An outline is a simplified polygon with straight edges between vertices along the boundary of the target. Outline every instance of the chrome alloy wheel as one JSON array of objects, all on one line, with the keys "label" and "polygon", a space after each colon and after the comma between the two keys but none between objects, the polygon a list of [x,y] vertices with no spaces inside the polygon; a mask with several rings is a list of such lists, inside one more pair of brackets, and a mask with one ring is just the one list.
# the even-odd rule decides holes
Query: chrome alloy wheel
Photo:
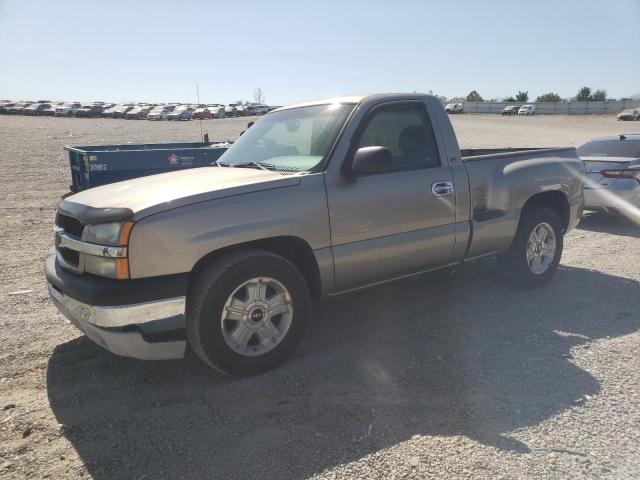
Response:
[{"label": "chrome alloy wheel", "polygon": [[285,337],[291,325],[293,316],[293,302],[290,294],[283,284],[272,278],[266,277],[257,277],[244,282],[234,290],[225,303],[221,317],[221,326],[224,340],[233,351],[243,356],[257,356],[266,354],[278,345]]},{"label": "chrome alloy wheel", "polygon": [[556,250],[556,237],[553,229],[548,223],[544,222],[537,225],[532,231],[529,237],[526,250],[527,262],[530,269],[534,274],[542,274],[546,272],[553,262]]}]

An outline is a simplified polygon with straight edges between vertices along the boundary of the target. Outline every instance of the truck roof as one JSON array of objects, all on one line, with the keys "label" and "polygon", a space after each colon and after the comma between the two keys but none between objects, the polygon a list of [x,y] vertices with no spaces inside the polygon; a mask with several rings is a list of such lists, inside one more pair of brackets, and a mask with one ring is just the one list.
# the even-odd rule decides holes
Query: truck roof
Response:
[{"label": "truck roof", "polygon": [[421,99],[428,96],[427,94],[411,93],[376,93],[378,94],[344,96],[324,98],[281,107],[273,111],[278,111],[295,108],[338,103],[353,103],[357,104],[366,99],[380,99],[395,100],[393,99],[402,100]]}]

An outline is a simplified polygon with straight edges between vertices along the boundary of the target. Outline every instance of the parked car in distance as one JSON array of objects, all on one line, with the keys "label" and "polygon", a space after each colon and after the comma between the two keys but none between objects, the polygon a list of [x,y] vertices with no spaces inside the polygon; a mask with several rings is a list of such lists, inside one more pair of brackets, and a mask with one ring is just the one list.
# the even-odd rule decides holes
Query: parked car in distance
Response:
[{"label": "parked car in distance", "polygon": [[510,285],[532,288],[546,284],[554,275],[562,254],[564,234],[577,225],[583,208],[583,167],[574,148],[460,150],[451,122],[437,97],[415,94],[385,94],[320,100],[273,111],[250,128],[211,166],[138,178],[89,189],[64,198],[56,205],[55,250],[45,261],[46,278],[52,302],[93,341],[115,353],[145,360],[183,358],[188,344],[206,364],[227,373],[254,374],[274,367],[291,353],[302,336],[311,301],[456,264],[483,256],[498,256],[500,268]]},{"label": "parked car in distance", "polygon": [[80,109],[82,105],[78,102],[71,103],[65,103],[57,107],[55,114],[57,116],[65,116],[69,117],[74,116],[78,109]]},{"label": "parked car in distance", "polygon": [[76,117],[85,118],[90,118],[101,117],[104,109],[101,105],[94,104],[92,105],[83,105],[80,109],[76,110],[75,115]]},{"label": "parked car in distance", "polygon": [[145,119],[153,121],[159,121],[167,119],[167,116],[170,110],[164,106],[154,107],[147,115]]},{"label": "parked car in distance", "polygon": [[61,104],[51,104],[46,108],[40,111],[40,115],[43,116],[55,116],[55,112],[56,108]]},{"label": "parked car in distance", "polygon": [[616,136],[604,137],[590,141],[577,148],[577,152],[584,164],[588,180],[585,183],[585,209],[606,211],[626,215],[640,223],[640,216],[638,212],[640,208],[640,134],[625,134]]},{"label": "parked car in distance", "polygon": [[31,102],[18,102],[20,103],[15,103],[13,106],[8,108],[7,111],[10,114],[14,115],[23,113],[24,109],[32,104]]},{"label": "parked car in distance", "polygon": [[106,107],[103,112],[102,115],[103,118],[112,118],[113,114],[115,110],[118,106],[117,105],[113,105],[113,106]]},{"label": "parked car in distance", "polygon": [[27,107],[25,107],[22,113],[25,115],[34,116],[40,116],[42,111],[43,111],[51,107],[52,106],[48,103],[35,103]]},{"label": "parked car in distance", "polygon": [[264,104],[257,104],[256,106],[255,104],[256,110],[258,115],[263,115],[269,112],[269,106]]},{"label": "parked car in distance", "polygon": [[132,109],[125,113],[124,118],[128,120],[135,119],[139,119],[139,115],[142,111],[142,107],[133,107]]},{"label": "parked car in distance", "polygon": [[257,104],[253,104],[246,107],[247,115],[263,115],[267,113],[268,113],[268,107],[267,105]]},{"label": "parked car in distance", "polygon": [[193,119],[199,119],[201,120],[206,119],[210,119],[212,118],[212,114],[208,107],[204,107],[206,108],[196,108],[193,113]]},{"label": "parked car in distance", "polygon": [[236,104],[230,104],[225,107],[225,116],[228,117],[238,117],[239,113]]},{"label": "parked car in distance", "polygon": [[212,107],[210,108],[212,116],[212,118],[216,119],[225,118],[225,110],[224,106],[219,106],[217,107]]},{"label": "parked car in distance", "polygon": [[636,108],[632,109],[626,109],[617,115],[617,120],[621,121],[622,120],[628,121],[629,120],[635,121],[636,120],[640,120],[640,108]]},{"label": "parked car in distance", "polygon": [[176,107],[173,112],[169,113],[167,116],[167,120],[171,121],[172,120],[191,120],[193,115],[194,107],[182,106],[180,107]]},{"label": "parked car in distance", "polygon": [[459,113],[463,113],[464,107],[462,103],[450,103],[445,106],[445,111],[452,114]]},{"label": "parked car in distance", "polygon": [[112,118],[120,118],[124,119],[127,113],[133,109],[135,107],[132,105],[121,105],[114,107],[110,116]]},{"label": "parked car in distance", "polygon": [[129,120],[134,119],[140,120],[145,118],[152,107],[150,106],[135,106],[125,114],[125,118]]},{"label": "parked car in distance", "polygon": [[0,105],[0,114],[7,114],[9,113],[9,109],[15,106],[17,104],[14,102],[5,102],[1,104]]},{"label": "parked car in distance", "polygon": [[518,109],[518,115],[526,115],[528,116],[535,115],[536,109],[535,105],[531,104],[525,104]]},{"label": "parked car in distance", "polygon": [[507,105],[509,106],[505,106],[501,113],[503,115],[509,115],[509,116],[513,115],[517,115],[520,107],[516,105]]}]

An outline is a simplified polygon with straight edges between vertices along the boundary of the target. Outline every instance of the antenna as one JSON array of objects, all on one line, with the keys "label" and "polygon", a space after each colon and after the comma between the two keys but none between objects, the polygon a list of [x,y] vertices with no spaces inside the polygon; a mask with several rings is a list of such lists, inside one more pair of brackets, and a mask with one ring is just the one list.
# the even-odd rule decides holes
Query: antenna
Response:
[{"label": "antenna", "polygon": [[[201,140],[204,144],[204,138],[202,124],[202,116],[200,116],[199,121],[201,137]],[[199,90],[199,86],[197,81],[196,83],[197,100],[198,108],[199,108],[200,103]]]}]

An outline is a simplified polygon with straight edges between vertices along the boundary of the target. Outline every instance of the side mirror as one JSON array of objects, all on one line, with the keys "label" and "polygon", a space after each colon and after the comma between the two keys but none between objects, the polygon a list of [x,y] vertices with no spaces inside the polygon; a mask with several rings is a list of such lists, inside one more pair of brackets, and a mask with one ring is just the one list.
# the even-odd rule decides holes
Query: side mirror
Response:
[{"label": "side mirror", "polygon": [[388,148],[379,146],[361,147],[355,152],[351,166],[347,173],[354,175],[365,175],[385,173],[393,170],[393,161],[391,152]]}]

